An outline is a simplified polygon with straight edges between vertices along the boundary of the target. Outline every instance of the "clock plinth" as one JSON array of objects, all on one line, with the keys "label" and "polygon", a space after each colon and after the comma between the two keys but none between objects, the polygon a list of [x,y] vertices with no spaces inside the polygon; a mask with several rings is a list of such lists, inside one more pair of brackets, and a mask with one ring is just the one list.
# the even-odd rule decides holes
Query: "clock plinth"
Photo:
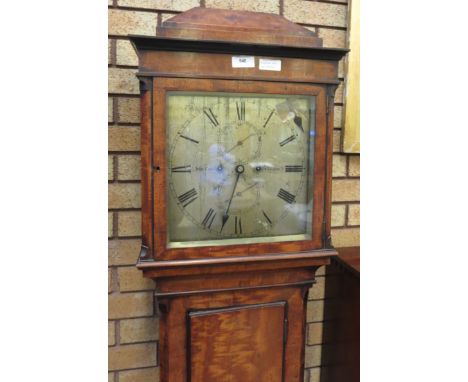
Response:
[{"label": "clock plinth", "polygon": [[226,380],[248,382],[299,381],[303,378],[305,331],[305,312],[308,290],[313,285],[316,268],[329,263],[336,252],[330,244],[331,172],[334,91],[338,83],[337,73],[338,61],[347,50],[322,48],[321,40],[313,33],[277,15],[196,8],[167,20],[158,30],[158,37],[130,36],[139,56],[139,77],[141,81],[142,221],[143,246],[137,266],[146,276],[156,281],[155,295],[160,313],[160,358],[162,382],[206,382]]}]

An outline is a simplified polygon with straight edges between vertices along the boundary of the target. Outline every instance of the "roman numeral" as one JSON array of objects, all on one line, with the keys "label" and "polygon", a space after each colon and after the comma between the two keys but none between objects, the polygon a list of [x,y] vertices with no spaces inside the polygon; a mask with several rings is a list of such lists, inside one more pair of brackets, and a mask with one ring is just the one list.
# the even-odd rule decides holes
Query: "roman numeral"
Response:
[{"label": "roman numeral", "polygon": [[238,118],[241,121],[245,121],[245,103],[246,102],[242,101],[240,102],[240,106],[238,102],[236,102],[236,106]]},{"label": "roman numeral", "polygon": [[305,168],[301,165],[285,165],[285,171],[288,172],[302,172],[304,169]]},{"label": "roman numeral", "polygon": [[290,193],[287,191],[281,188],[280,189],[277,196],[282,199],[286,202],[290,204],[294,202],[295,202],[295,196]]},{"label": "roman numeral", "polygon": [[268,123],[269,122],[271,118],[274,113],[275,110],[273,109],[267,119],[264,125],[263,124],[264,129]]},{"label": "roman numeral", "polygon": [[191,173],[191,165],[186,165],[184,166],[179,166],[171,168],[171,171],[174,173]]},{"label": "roman numeral", "polygon": [[236,216],[235,219],[235,234],[242,234],[242,229],[241,218]]},{"label": "roman numeral", "polygon": [[179,134],[180,137],[187,140],[197,144],[199,143],[199,141],[183,135],[181,134]]},{"label": "roman numeral", "polygon": [[192,189],[179,196],[178,197],[179,202],[183,205],[184,208],[197,199],[197,192],[193,187]]},{"label": "roman numeral", "polygon": [[297,136],[293,135],[289,137],[279,143],[281,147],[294,140],[296,137]]},{"label": "roman numeral", "polygon": [[204,112],[205,114],[213,125],[216,127],[219,126],[218,119],[217,121],[216,117],[211,109],[212,108],[207,108],[209,109],[204,109]]},{"label": "roman numeral", "polygon": [[264,216],[270,225],[271,226],[272,226],[272,222],[271,220],[265,212],[265,211],[262,210],[262,212]]},{"label": "roman numeral", "polygon": [[211,226],[213,222],[216,215],[216,214],[212,208],[210,208],[202,222],[202,225],[206,228],[211,228]]}]

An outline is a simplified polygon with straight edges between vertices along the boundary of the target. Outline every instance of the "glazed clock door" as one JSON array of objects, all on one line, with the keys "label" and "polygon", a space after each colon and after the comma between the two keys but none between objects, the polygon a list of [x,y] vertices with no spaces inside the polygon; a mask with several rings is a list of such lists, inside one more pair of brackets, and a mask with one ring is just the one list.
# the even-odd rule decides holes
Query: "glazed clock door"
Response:
[{"label": "glazed clock door", "polygon": [[321,101],[321,89],[303,85],[290,85],[279,88],[266,83],[253,87],[239,85],[232,91],[233,83],[226,81],[213,81],[217,86],[207,91],[204,80],[172,80],[181,84],[180,90],[169,87],[158,93],[159,105],[164,105],[163,118],[164,129],[154,131],[161,149],[156,160],[163,171],[155,175],[165,184],[165,194],[156,196],[162,199],[165,209],[163,219],[167,224],[154,234],[165,242],[163,251],[178,253],[189,253],[191,248],[203,247],[210,251],[223,247],[224,252],[239,246],[264,249],[272,245],[286,245],[299,250],[317,240],[317,219],[323,212],[323,200],[315,197],[323,182],[315,179],[315,169],[326,158],[318,156],[316,143],[324,134],[317,108]]}]

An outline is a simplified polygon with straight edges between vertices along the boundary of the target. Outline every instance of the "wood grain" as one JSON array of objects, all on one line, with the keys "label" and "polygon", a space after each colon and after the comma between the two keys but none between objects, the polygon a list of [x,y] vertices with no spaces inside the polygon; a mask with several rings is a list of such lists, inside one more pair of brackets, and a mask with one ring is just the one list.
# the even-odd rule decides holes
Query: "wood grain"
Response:
[{"label": "wood grain", "polygon": [[285,301],[270,303],[228,307],[219,309],[191,311],[188,313],[189,337],[188,344],[189,348],[188,352],[190,369],[190,382],[281,382],[283,378],[284,345],[286,341],[287,314]]},{"label": "wood grain", "polygon": [[322,40],[313,32],[275,14],[259,13],[244,11],[232,11],[221,9],[208,9],[197,7],[166,20],[157,30],[157,36],[212,40],[220,40],[227,41],[278,44],[303,47],[322,46]]}]

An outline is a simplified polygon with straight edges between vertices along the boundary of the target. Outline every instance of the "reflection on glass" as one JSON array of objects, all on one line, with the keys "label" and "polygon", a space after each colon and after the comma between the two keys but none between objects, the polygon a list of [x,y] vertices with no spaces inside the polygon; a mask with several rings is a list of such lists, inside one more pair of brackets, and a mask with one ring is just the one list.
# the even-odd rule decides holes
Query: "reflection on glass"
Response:
[{"label": "reflection on glass", "polygon": [[176,247],[266,242],[307,239],[311,236],[312,187],[313,157],[315,126],[315,98],[306,96],[262,95],[227,93],[209,93],[167,92],[167,119],[166,130],[168,166],[167,176],[168,192],[168,247]]}]

